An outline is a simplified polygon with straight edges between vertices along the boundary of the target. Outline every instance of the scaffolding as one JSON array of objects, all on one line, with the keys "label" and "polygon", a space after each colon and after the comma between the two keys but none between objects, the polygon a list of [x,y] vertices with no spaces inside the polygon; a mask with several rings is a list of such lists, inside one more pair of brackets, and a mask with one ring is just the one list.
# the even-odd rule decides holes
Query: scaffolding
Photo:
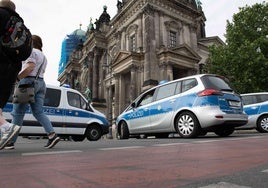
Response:
[{"label": "scaffolding", "polygon": [[64,71],[67,64],[69,60],[69,58],[72,52],[77,49],[77,48],[80,44],[85,42],[85,38],[86,32],[80,29],[78,29],[71,33],[71,34],[66,36],[62,43],[61,54],[60,63],[59,61],[58,75],[59,75]]}]

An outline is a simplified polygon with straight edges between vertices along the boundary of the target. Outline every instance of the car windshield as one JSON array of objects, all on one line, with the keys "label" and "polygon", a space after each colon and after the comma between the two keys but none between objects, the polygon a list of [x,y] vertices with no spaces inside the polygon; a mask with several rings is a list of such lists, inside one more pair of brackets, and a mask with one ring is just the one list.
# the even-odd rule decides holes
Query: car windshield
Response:
[{"label": "car windshield", "polygon": [[201,79],[206,89],[207,88],[212,89],[216,89],[222,91],[228,91],[232,92],[233,90],[229,85],[227,82],[227,81],[220,77],[211,75],[206,75],[202,77],[201,78]]}]

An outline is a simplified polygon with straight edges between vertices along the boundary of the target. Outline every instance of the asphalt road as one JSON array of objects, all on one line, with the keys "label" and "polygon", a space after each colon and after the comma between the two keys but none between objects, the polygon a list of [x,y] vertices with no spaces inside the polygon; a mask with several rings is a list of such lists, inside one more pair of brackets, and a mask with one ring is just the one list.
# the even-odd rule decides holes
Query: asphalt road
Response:
[{"label": "asphalt road", "polygon": [[222,188],[268,188],[268,134],[260,134],[253,131],[241,131],[226,138],[221,138],[211,134],[201,138],[193,139],[183,139],[178,137],[165,139],[144,139],[114,140],[103,139],[96,142],[82,141],[84,142],[62,141],[52,149],[46,149],[42,147],[46,144],[47,139],[30,139],[20,138],[17,143],[15,150],[4,150],[0,151],[1,170],[0,171],[0,187],[3,188],[27,188],[57,188],[64,187],[69,188],[122,187],[156,187],[209,188],[219,187]]}]

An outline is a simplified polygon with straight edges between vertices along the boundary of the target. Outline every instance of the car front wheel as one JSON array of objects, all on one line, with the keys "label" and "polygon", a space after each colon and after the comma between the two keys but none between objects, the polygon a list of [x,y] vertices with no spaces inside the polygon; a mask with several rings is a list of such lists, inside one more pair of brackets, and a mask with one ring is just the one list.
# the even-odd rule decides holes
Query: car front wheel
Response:
[{"label": "car front wheel", "polygon": [[129,137],[129,130],[127,125],[125,121],[123,121],[120,126],[120,129],[118,137],[120,139],[128,139]]},{"label": "car front wheel", "polygon": [[268,133],[268,115],[264,115],[260,117],[257,122],[257,126],[256,130],[260,132],[261,133]]},{"label": "car front wheel", "polygon": [[197,137],[198,133],[199,135],[200,126],[198,121],[196,117],[193,113],[189,112],[183,112],[176,118],[175,123],[175,128],[179,135],[184,138],[192,138]]}]

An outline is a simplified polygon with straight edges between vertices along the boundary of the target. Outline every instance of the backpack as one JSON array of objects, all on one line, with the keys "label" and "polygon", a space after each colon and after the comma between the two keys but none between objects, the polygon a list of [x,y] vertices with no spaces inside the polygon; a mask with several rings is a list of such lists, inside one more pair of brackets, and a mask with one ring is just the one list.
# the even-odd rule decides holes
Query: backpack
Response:
[{"label": "backpack", "polygon": [[30,55],[32,51],[32,36],[30,30],[25,26],[22,18],[15,14],[11,14],[11,15],[6,25],[4,31],[5,29],[4,33],[0,38],[0,44],[5,55],[7,56],[14,61],[18,62],[19,61],[23,61],[27,59]]}]

